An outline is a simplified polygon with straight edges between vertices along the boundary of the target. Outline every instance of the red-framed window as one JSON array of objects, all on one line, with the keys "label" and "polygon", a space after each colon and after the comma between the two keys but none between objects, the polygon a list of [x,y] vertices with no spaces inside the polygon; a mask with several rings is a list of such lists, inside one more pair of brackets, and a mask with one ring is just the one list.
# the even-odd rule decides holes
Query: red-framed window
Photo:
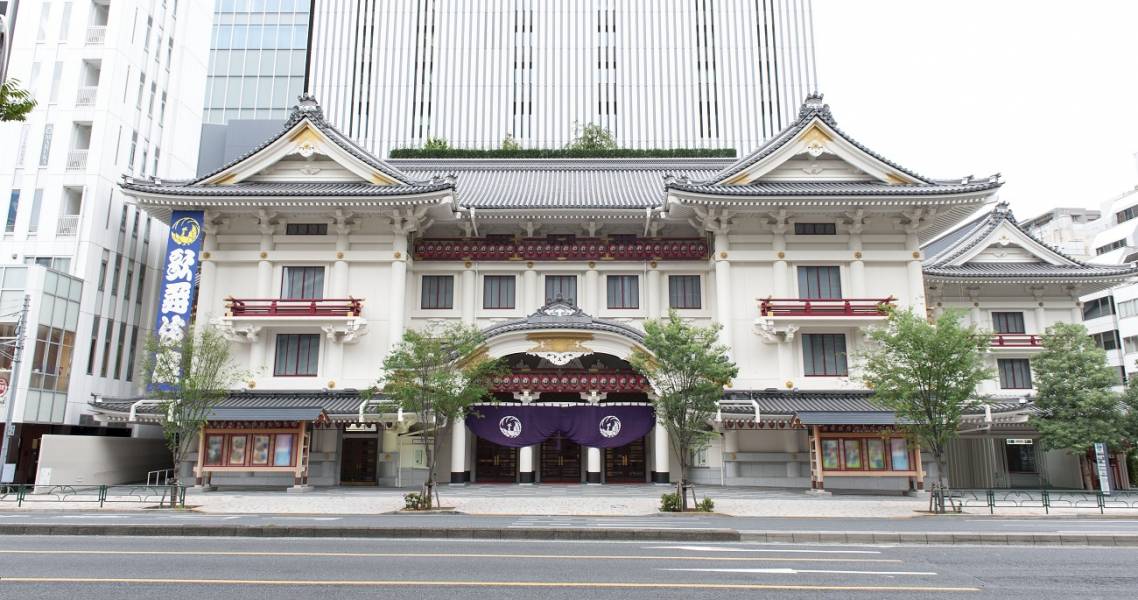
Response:
[{"label": "red-framed window", "polygon": [[484,288],[484,309],[515,309],[516,283],[515,277],[511,275],[503,276],[494,276],[488,275],[483,278]]},{"label": "red-framed window", "polygon": [[844,334],[802,334],[803,361],[804,375],[810,377],[843,377],[848,375],[846,340]]},{"label": "red-framed window", "polygon": [[639,309],[639,278],[635,275],[610,275],[606,277],[607,289],[607,308],[612,309]]},{"label": "red-framed window", "polygon": [[997,359],[997,365],[999,374],[1000,384],[1002,389],[1030,389],[1033,387],[1030,363],[1029,359]]},{"label": "red-framed window", "polygon": [[677,309],[701,309],[700,275],[670,275],[669,280],[669,307]]},{"label": "red-framed window", "polygon": [[852,437],[848,438],[834,437],[820,440],[823,470],[830,471],[908,471],[913,470],[912,450],[907,439],[902,437]]},{"label": "red-framed window", "polygon": [[318,300],[323,298],[324,282],[324,268],[317,266],[287,266],[283,268],[281,298],[288,299],[314,299]]},{"label": "red-framed window", "polygon": [[424,275],[422,279],[421,302],[421,309],[453,309],[454,280],[453,276],[447,275],[440,276]]},{"label": "red-framed window", "polygon": [[244,466],[259,467],[295,467],[297,454],[296,433],[252,432],[239,433],[207,433],[205,443],[205,456],[203,462],[205,466],[240,467]]},{"label": "red-framed window", "polygon": [[274,376],[283,377],[312,377],[317,376],[318,372],[320,341],[320,334],[277,334],[276,339],[276,352],[274,364]]}]

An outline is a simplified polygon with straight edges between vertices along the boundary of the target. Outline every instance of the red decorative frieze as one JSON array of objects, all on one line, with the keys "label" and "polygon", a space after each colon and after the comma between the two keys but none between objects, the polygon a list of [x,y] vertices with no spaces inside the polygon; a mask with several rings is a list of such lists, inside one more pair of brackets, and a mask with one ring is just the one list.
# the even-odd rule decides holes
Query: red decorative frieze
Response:
[{"label": "red decorative frieze", "polygon": [[1019,333],[1000,333],[992,335],[990,343],[991,347],[996,348],[1041,348],[1043,345],[1043,335]]},{"label": "red decorative frieze", "polygon": [[572,372],[560,371],[558,372],[531,372],[510,374],[496,379],[492,386],[493,392],[519,392],[525,390],[533,392],[586,392],[590,391],[607,392],[646,392],[651,390],[647,379],[640,375],[628,373],[613,373],[580,371]]},{"label": "red decorative frieze", "polygon": [[722,424],[723,428],[729,430],[768,429],[774,430],[785,429],[800,429],[804,428],[796,416],[789,419],[770,419],[758,421],[751,419],[723,419]]},{"label": "red decorative frieze", "polygon": [[496,240],[488,238],[427,238],[416,241],[414,251],[416,260],[441,261],[475,260],[482,261],[532,260],[636,260],[705,260],[708,256],[708,242],[702,238],[647,238],[619,239],[581,238],[567,239],[527,238],[519,240]]},{"label": "red decorative frieze", "polygon": [[227,298],[227,316],[238,317],[350,317],[359,316],[362,309],[362,300],[353,298],[343,299],[245,299]]},{"label": "red decorative frieze", "polygon": [[767,298],[760,301],[760,312],[763,317],[833,317],[837,316],[860,317],[876,317],[885,316],[894,303],[894,297],[871,299],[810,299],[804,298],[782,299]]}]

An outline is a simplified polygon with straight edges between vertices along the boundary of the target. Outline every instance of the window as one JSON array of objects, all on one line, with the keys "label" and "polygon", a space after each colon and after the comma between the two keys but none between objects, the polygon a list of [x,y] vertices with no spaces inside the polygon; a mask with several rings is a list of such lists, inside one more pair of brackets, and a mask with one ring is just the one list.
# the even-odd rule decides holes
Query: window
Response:
[{"label": "window", "polygon": [[1138,353],[1138,336],[1128,336],[1122,340],[1125,353]]},{"label": "window", "polygon": [[1005,445],[1005,450],[1008,468],[1009,473],[1038,473],[1036,465],[1034,445],[1018,443],[1013,444],[1010,442],[1016,442],[1029,441],[1031,440],[1017,440],[1007,439]]},{"label": "window", "polygon": [[133,380],[134,369],[136,364],[136,351],[138,344],[138,326],[131,326],[130,346],[129,347],[127,367],[125,378],[125,380],[129,382]]},{"label": "window", "polygon": [[97,291],[101,292],[105,290],[105,284],[109,262],[109,252],[104,249],[102,259],[100,265],[100,270],[97,285]]},{"label": "window", "polygon": [[998,359],[997,362],[1001,388],[1006,389],[1028,389],[1032,388],[1032,380],[1029,359]]},{"label": "window", "polygon": [[421,309],[453,309],[453,276],[430,276],[426,275],[422,278]]},{"label": "window", "polygon": [[1124,318],[1138,316],[1138,298],[1126,301],[1118,302],[1116,306],[1119,317]]},{"label": "window", "polygon": [[91,339],[89,349],[89,353],[86,371],[88,375],[94,375],[98,336],[98,332],[100,323],[100,316],[94,316],[91,332]]},{"label": "window", "polygon": [[571,304],[576,305],[577,301],[577,280],[576,276],[545,276],[545,297],[547,303],[556,300],[562,300]]},{"label": "window", "polygon": [[288,223],[286,226],[286,235],[327,235],[328,229],[328,225],[323,223]]},{"label": "window", "polygon": [[116,254],[114,257],[112,282],[111,285],[111,296],[117,296],[121,277],[121,262],[120,257]]},{"label": "window", "polygon": [[128,171],[133,171],[138,141],[138,134],[137,130],[132,133],[130,149],[127,167]]},{"label": "window", "polygon": [[485,276],[483,280],[484,282],[484,309],[511,309],[515,308],[515,289],[516,285],[514,276]]},{"label": "window", "polygon": [[53,135],[53,124],[45,124],[41,146],[41,153],[39,162],[39,166],[43,167],[47,166],[50,158],[50,153]]},{"label": "window", "polygon": [[634,275],[610,275],[606,277],[607,287],[607,308],[612,309],[639,309],[639,277]]},{"label": "window", "polygon": [[[143,297],[143,293],[146,270],[146,265],[144,264],[139,270],[139,275],[137,284],[136,301],[137,304],[141,304]],[[144,257],[146,254],[144,251]]]},{"label": "window", "polygon": [[845,334],[802,334],[802,340],[805,376],[848,376]]},{"label": "window", "polygon": [[126,340],[127,325],[124,321],[120,326],[116,348],[116,355],[114,371],[114,379],[120,379],[123,356]]},{"label": "window", "polygon": [[129,259],[127,262],[126,280],[126,284],[124,287],[124,301],[130,301],[132,289],[131,283],[133,279],[135,267],[135,261]]},{"label": "window", "polygon": [[1115,314],[1114,310],[1113,297],[1109,296],[1105,296],[1085,302],[1083,306],[1083,317],[1084,321],[1100,317]]},{"label": "window", "polygon": [[34,192],[32,205],[28,223],[28,232],[33,233],[38,232],[43,193],[43,189],[36,189]]},{"label": "window", "polygon": [[1096,254],[1101,255],[1112,251],[1116,249],[1121,248],[1125,246],[1125,239],[1121,239],[1096,248]]},{"label": "window", "polygon": [[836,235],[836,223],[794,223],[795,235]]},{"label": "window", "polygon": [[825,438],[820,441],[823,469],[829,471],[909,471],[911,467],[910,452],[907,440],[903,438],[890,438],[856,437],[854,438]]},{"label": "window", "polygon": [[283,270],[283,280],[281,297],[287,299],[322,299],[324,286],[324,267],[290,267],[286,266]]},{"label": "window", "polygon": [[18,213],[20,194],[20,190],[15,189],[11,191],[10,200],[6,222],[5,233],[11,233],[15,231],[16,221]]},{"label": "window", "polygon": [[1023,314],[1022,312],[992,312],[993,329],[995,333],[1006,334],[1021,334],[1026,332]]},{"label": "window", "polygon": [[1120,347],[1119,338],[1119,332],[1115,330],[1093,334],[1092,333],[1091,337],[1095,344],[1095,345],[1104,350],[1115,350]]},{"label": "window", "polygon": [[52,81],[49,90],[49,103],[56,103],[58,100],[58,93],[63,66],[63,62],[55,62],[54,64]]},{"label": "window", "polygon": [[800,298],[819,299],[833,299],[842,298],[840,275],[840,269],[836,266],[804,266],[798,268],[798,292]]},{"label": "window", "polygon": [[109,364],[109,359],[111,352],[111,344],[113,333],[113,319],[107,319],[104,330],[104,335],[102,362],[100,370],[100,377],[107,377]]},{"label": "window", "polygon": [[1122,223],[1138,217],[1138,205],[1134,205],[1116,213],[1117,223]]},{"label": "window", "polygon": [[287,376],[317,376],[319,349],[319,334],[278,334],[276,340],[276,350],[274,372],[274,376],[282,377]]},{"label": "window", "polygon": [[674,275],[669,277],[669,307],[677,309],[701,309],[700,275]]}]

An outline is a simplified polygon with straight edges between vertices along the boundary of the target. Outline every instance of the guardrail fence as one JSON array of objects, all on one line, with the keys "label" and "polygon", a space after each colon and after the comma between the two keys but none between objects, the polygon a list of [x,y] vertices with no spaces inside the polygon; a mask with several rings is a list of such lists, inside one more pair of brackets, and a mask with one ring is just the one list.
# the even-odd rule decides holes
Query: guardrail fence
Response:
[{"label": "guardrail fence", "polygon": [[998,508],[1043,508],[1048,515],[1051,508],[1097,508],[1103,515],[1107,509],[1138,509],[1138,490],[1116,490],[1107,495],[1101,491],[1077,490],[1048,490],[984,489],[978,490],[932,490],[933,504],[941,506],[946,506],[958,513],[965,507],[987,507],[992,515]]},{"label": "guardrail fence", "polygon": [[101,507],[108,503],[157,503],[159,507],[185,507],[186,485],[45,485],[23,484],[0,484],[0,502],[15,502],[19,507],[25,503],[44,502],[82,502],[97,503]]}]

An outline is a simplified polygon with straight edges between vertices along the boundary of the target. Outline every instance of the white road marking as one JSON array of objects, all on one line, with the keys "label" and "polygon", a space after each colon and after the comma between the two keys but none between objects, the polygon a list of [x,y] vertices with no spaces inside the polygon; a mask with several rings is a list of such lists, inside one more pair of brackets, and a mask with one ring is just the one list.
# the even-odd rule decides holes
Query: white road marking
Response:
[{"label": "white road marking", "polygon": [[742,568],[738,569],[724,568],[663,568],[656,570],[671,571],[729,573],[758,574],[841,574],[894,576],[899,575],[934,576],[938,573],[932,572],[898,571],[872,571],[805,569],[777,568]]},{"label": "white road marking", "polygon": [[342,519],[339,517],[311,517],[289,516],[278,516],[273,519],[280,520],[301,520],[324,521],[336,521]]},{"label": "white road marking", "polygon": [[55,518],[64,519],[115,519],[130,518],[130,515],[100,515],[94,514],[84,515],[59,515]]},{"label": "white road marking", "polygon": [[656,549],[683,550],[695,552],[759,552],[782,553],[809,553],[832,554],[881,554],[881,551],[859,550],[818,550],[796,549],[766,548],[737,548],[710,546],[652,546],[645,549]]}]

